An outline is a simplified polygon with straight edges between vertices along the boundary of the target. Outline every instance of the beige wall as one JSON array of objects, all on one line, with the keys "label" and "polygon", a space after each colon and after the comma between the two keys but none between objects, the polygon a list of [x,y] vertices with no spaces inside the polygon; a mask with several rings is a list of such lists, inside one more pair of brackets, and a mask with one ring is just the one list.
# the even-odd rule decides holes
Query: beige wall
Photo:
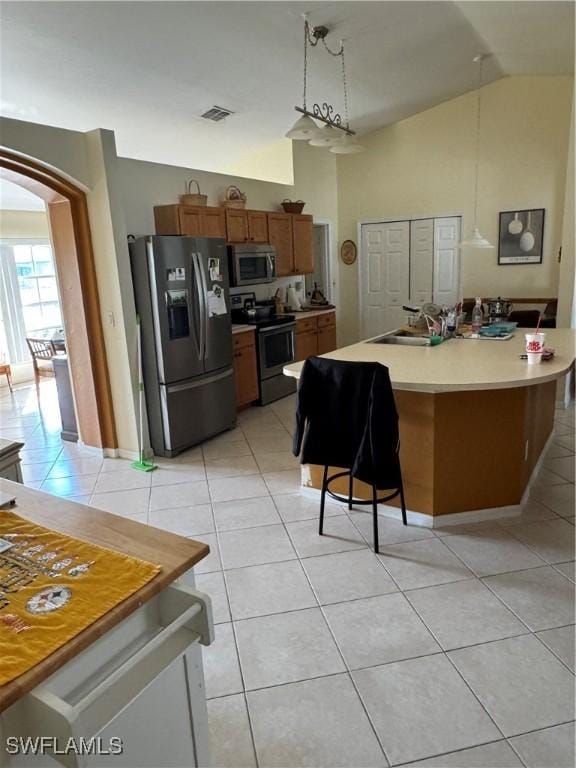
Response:
[{"label": "beige wall", "polygon": [[567,167],[562,234],[562,256],[559,270],[558,315],[558,324],[565,327],[576,327],[574,321],[576,305],[574,304],[575,282],[575,168],[574,141],[574,127],[575,109],[573,100],[570,124],[570,134]]},{"label": "beige wall", "polygon": [[153,205],[176,202],[186,180],[193,177],[199,180],[203,190],[209,195],[209,204],[217,204],[229,184],[237,184],[247,193],[249,207],[273,210],[286,197],[305,199],[307,203],[306,211],[332,222],[335,243],[337,222],[336,163],[334,155],[297,143],[294,149],[294,166],[298,181],[296,186],[272,183],[118,158],[112,131],[96,130],[85,134],[36,124],[0,118],[0,129],[3,147],[37,160],[59,172],[86,190],[100,299],[102,320],[120,451],[127,456],[137,450],[136,434],[137,424],[134,390],[136,369],[135,314],[126,237],[127,233],[148,234],[154,232]]},{"label": "beige wall", "polygon": [[280,141],[264,146],[260,150],[243,155],[228,167],[224,169],[228,174],[254,179],[260,179],[277,183],[291,185],[294,181],[292,142],[285,138]]},{"label": "beige wall", "polygon": [[63,175],[87,189],[90,185],[91,181],[85,147],[85,134],[80,132],[67,130],[39,124],[0,117],[0,145],[6,148],[32,158],[56,170]]},{"label": "beige wall", "polygon": [[[497,245],[499,211],[542,207],[546,209],[543,265],[497,266],[497,250],[477,253],[462,251],[462,295],[557,296],[558,270],[557,256],[561,240],[572,79],[567,77],[506,77],[483,88],[480,154],[479,222],[481,233]],[[368,149],[363,154],[338,157],[339,239],[357,239],[357,225],[359,221],[456,213],[463,214],[464,233],[472,227],[475,150],[476,92],[472,92],[363,137],[362,144]],[[351,267],[341,264],[342,339],[348,342],[356,340],[358,331],[358,301],[357,264]]]},{"label": "beige wall", "polygon": [[30,211],[0,210],[0,237],[5,238],[49,238],[48,222],[46,213],[42,211]]}]

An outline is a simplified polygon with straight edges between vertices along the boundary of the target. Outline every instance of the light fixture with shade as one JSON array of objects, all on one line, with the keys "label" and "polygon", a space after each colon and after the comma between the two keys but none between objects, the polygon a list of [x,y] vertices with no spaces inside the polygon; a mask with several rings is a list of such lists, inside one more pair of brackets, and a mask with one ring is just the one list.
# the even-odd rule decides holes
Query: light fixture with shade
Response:
[{"label": "light fixture with shade", "polygon": [[355,154],[364,151],[364,148],[357,141],[354,136],[346,135],[336,144],[330,147],[330,152],[337,154]]},{"label": "light fixture with shade", "polygon": [[483,62],[487,58],[487,54],[480,54],[473,59],[474,63],[478,64],[479,73],[478,78],[477,101],[476,128],[475,157],[475,176],[474,199],[474,222],[472,235],[459,243],[460,247],[489,250],[495,248],[488,239],[482,236],[479,230],[478,223],[478,200],[479,178],[479,163],[481,112],[481,100],[482,78]]},{"label": "light fixture with shade", "polygon": [[285,135],[288,138],[295,140],[309,140],[317,134],[320,130],[315,122],[308,115],[304,115],[298,119]]},{"label": "light fixture with shade", "polygon": [[309,145],[317,147],[332,147],[339,144],[342,140],[341,133],[333,127],[327,124],[325,127],[317,129],[316,135],[314,135],[309,141]]},{"label": "light fixture with shade", "polygon": [[[345,154],[364,150],[353,138],[355,133],[349,125],[348,98],[343,40],[337,50],[333,50],[327,46],[326,38],[330,30],[325,26],[316,26],[311,29],[306,15],[304,15],[304,52],[303,75],[303,99],[301,107],[296,106],[295,110],[302,115],[284,136],[294,140],[307,140],[312,146],[330,149],[336,153]],[[307,98],[308,46],[315,47],[321,42],[331,56],[340,58],[341,62],[344,105],[344,118],[327,102],[315,103],[308,109]],[[324,124],[321,128],[317,123]]]}]

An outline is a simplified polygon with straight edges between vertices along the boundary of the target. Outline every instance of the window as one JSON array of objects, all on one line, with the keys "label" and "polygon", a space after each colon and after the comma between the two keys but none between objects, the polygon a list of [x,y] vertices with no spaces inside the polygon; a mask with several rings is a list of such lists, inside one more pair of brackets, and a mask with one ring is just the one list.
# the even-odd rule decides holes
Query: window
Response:
[{"label": "window", "polygon": [[0,242],[1,251],[0,288],[4,332],[10,360],[15,363],[27,360],[29,356],[25,341],[26,337],[41,337],[51,338],[55,332],[62,328],[62,320],[53,255],[49,241],[45,240],[22,241],[5,239]]}]

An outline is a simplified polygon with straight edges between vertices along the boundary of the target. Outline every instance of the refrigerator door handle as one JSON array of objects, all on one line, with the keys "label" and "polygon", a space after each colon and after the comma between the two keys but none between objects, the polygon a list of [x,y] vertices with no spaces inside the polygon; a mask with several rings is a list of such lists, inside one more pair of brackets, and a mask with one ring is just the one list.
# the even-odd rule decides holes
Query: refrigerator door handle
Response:
[{"label": "refrigerator door handle", "polygon": [[194,276],[194,281],[199,309],[199,324],[200,326],[198,330],[198,358],[200,362],[204,359],[203,351],[204,345],[204,320],[205,316],[204,299],[200,276],[200,272],[197,253],[193,252],[191,254]]},{"label": "refrigerator door handle", "polygon": [[204,307],[203,336],[203,356],[205,360],[209,353],[208,330],[208,322],[209,318],[208,311],[208,287],[204,268],[202,263],[201,254],[196,253],[198,268],[202,283]]},{"label": "refrigerator door handle", "polygon": [[224,379],[233,375],[233,369],[229,368],[221,372],[209,377],[205,377],[199,380],[195,380],[188,382],[171,385],[167,386],[166,389],[167,394],[171,394],[188,390],[204,386]]}]

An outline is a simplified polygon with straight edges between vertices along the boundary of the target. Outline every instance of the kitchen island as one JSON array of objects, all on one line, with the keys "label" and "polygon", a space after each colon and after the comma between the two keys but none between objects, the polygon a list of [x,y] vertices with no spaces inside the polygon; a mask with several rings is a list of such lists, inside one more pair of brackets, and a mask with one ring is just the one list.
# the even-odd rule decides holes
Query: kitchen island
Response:
[{"label": "kitchen island", "polygon": [[[553,428],[557,381],[574,367],[576,334],[572,329],[552,329],[546,331],[546,346],[556,349],[554,359],[537,365],[529,365],[519,357],[524,351],[524,331],[519,330],[508,340],[480,339],[451,339],[435,347],[417,347],[374,343],[369,340],[336,350],[323,356],[335,360],[377,362],[389,368],[400,421],[401,458],[408,514],[412,522],[433,526],[454,522],[517,514]],[[322,467],[306,466],[302,468],[302,486],[317,489],[321,487]],[[354,481],[355,498],[371,499],[371,488],[358,481]],[[299,378],[303,363],[295,363],[284,368],[285,375]],[[337,492],[347,495],[347,480],[332,485]],[[390,507],[386,510],[393,515],[397,512]]]},{"label": "kitchen island", "polygon": [[[1,479],[0,491],[16,498],[16,505],[10,509],[27,522],[160,566],[160,571],[140,588],[21,675],[0,686],[0,766],[96,765],[101,766],[196,766],[209,764],[206,708],[200,644],[210,644],[213,634],[210,599],[193,589],[193,567],[210,553],[207,545],[115,515]],[[58,749],[64,749],[72,738],[77,746],[82,740],[96,739],[103,749],[109,748],[113,739],[121,740],[121,753],[93,755],[56,754],[48,741],[40,755],[11,754],[7,747],[17,739],[41,737],[58,738]],[[10,632],[8,620],[0,624],[0,631]]]}]

